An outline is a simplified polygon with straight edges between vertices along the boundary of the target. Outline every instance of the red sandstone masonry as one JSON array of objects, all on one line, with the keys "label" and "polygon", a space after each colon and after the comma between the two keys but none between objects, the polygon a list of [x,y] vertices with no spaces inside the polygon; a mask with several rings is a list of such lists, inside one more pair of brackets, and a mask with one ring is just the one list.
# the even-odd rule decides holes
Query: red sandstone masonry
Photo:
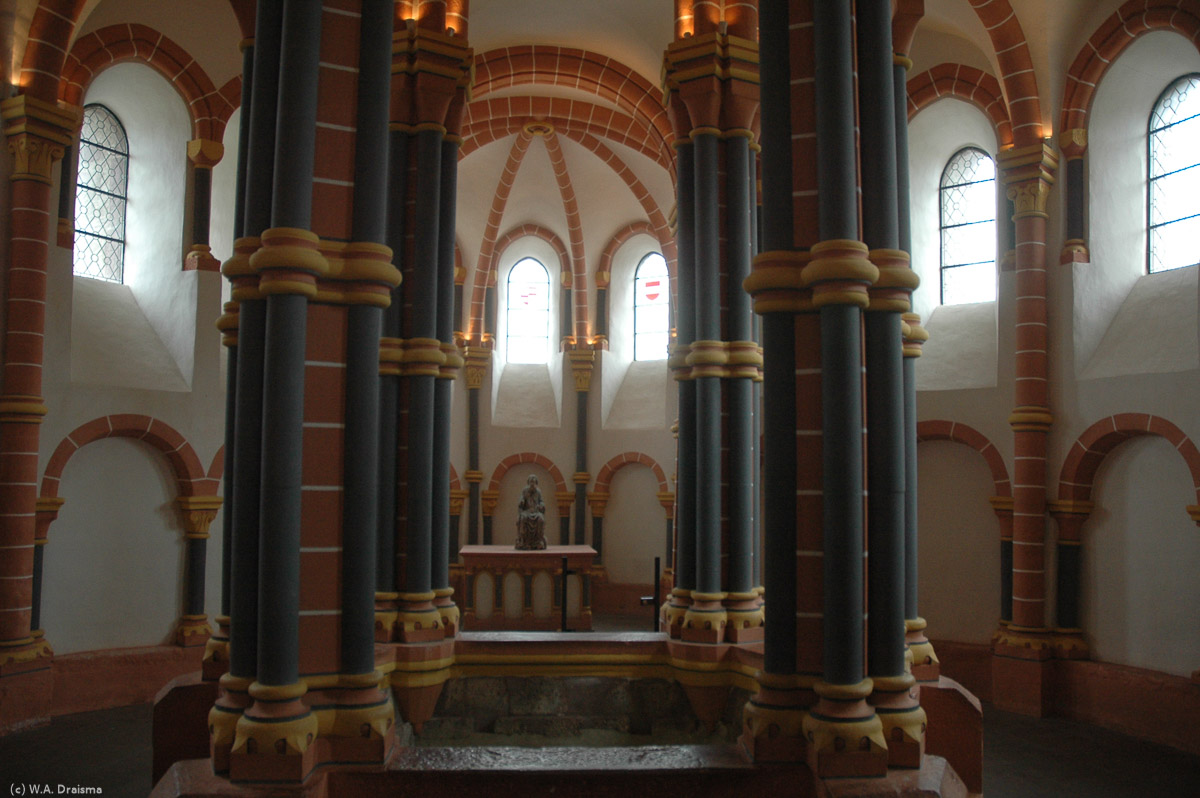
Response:
[{"label": "red sandstone masonry", "polygon": [[942,63],[926,71],[913,76],[907,81],[908,107],[909,120],[918,112],[937,100],[947,96],[958,97],[980,108],[991,121],[996,132],[998,143],[1003,148],[1013,144],[1013,133],[1008,109],[1004,101],[999,83],[993,76],[974,68],[959,64]]},{"label": "red sandstone masonry", "polygon": [[485,290],[487,286],[495,284],[494,260],[495,244],[506,205],[516,176],[533,136],[525,131],[516,137],[510,150],[508,158],[494,194],[481,244],[475,273],[468,327],[469,332],[476,336],[483,332]]},{"label": "red sandstone masonry", "polygon": [[1040,100],[1028,46],[1020,23],[1008,0],[969,0],[989,34],[999,64],[1012,118],[1013,141],[1016,146],[1026,146],[1037,144],[1042,136]]},{"label": "red sandstone masonry", "polygon": [[[576,194],[557,135],[552,133],[543,139],[555,176],[567,220],[571,249],[572,294],[574,299],[574,327],[576,338],[585,339],[588,333],[588,318],[586,268],[582,224]],[[566,308],[560,308],[560,312],[566,312]]]},{"label": "red sandstone masonry", "polygon": [[1074,59],[1068,71],[1063,98],[1059,130],[1087,129],[1089,115],[1096,88],[1112,63],[1136,37],[1151,30],[1174,30],[1200,47],[1200,3],[1196,0],[1129,0],[1100,25]]},{"label": "red sandstone masonry", "polygon": [[501,481],[509,470],[520,465],[532,463],[541,466],[549,472],[555,484],[555,491],[561,493],[568,492],[568,486],[557,466],[548,458],[541,454],[529,452],[523,452],[508,456],[501,461],[493,472],[489,485],[487,490],[499,490]]},{"label": "red sandstone masonry", "polygon": [[1006,466],[996,447],[981,433],[967,425],[946,420],[929,420],[919,422],[917,428],[917,442],[940,440],[949,441],[963,444],[978,452],[984,459],[992,475],[994,496],[1012,496],[1012,489]]},{"label": "red sandstone masonry", "polygon": [[640,118],[657,130],[664,143],[672,140],[671,128],[657,88],[627,67],[605,56],[581,50],[540,45],[496,49],[476,56],[475,97],[482,98],[494,91],[507,87],[532,83],[576,88],[599,96],[617,105],[628,113]]},{"label": "red sandstone masonry", "polygon": [[[222,139],[226,122],[240,98],[233,102],[223,92],[219,92],[195,59],[176,43],[154,29],[139,24],[124,24],[105,27],[77,39],[65,61],[62,77],[57,89],[58,100],[74,105],[81,105],[87,88],[96,75],[111,65],[127,61],[138,61],[156,70],[177,90],[188,109],[191,120],[193,137],[218,141]],[[240,96],[240,77],[237,83]]]},{"label": "red sandstone masonry", "polygon": [[57,497],[63,469],[76,451],[91,442],[110,437],[125,437],[141,440],[161,452],[172,469],[180,495],[215,495],[217,481],[205,473],[192,447],[183,436],[167,424],[151,417],[137,414],[116,414],[98,418],[79,426],[61,441],[51,456],[42,480],[41,497]]},{"label": "red sandstone masonry", "polygon": [[1091,501],[1095,476],[1103,460],[1120,444],[1135,437],[1151,435],[1164,438],[1176,448],[1187,466],[1200,504],[1200,452],[1192,441],[1177,427],[1169,421],[1153,415],[1137,413],[1123,413],[1102,419],[1088,427],[1078,438],[1065,459],[1059,477],[1059,499]]},{"label": "red sandstone masonry", "polygon": [[[658,233],[647,221],[634,221],[617,231],[604,248],[596,272],[595,278],[599,287],[606,287],[607,281],[601,286],[598,273],[605,273],[611,275],[612,260],[616,253],[624,244],[637,235],[646,235],[658,240]],[[670,275],[673,284],[674,276]],[[659,239],[659,247],[663,245]]]},{"label": "red sandstone masonry", "polygon": [[627,466],[634,465],[642,465],[651,469],[658,483],[660,493],[670,491],[670,485],[662,468],[653,458],[646,454],[639,452],[625,452],[615,456],[602,466],[598,473],[595,483],[595,493],[607,495],[610,491],[612,479],[616,472]]}]

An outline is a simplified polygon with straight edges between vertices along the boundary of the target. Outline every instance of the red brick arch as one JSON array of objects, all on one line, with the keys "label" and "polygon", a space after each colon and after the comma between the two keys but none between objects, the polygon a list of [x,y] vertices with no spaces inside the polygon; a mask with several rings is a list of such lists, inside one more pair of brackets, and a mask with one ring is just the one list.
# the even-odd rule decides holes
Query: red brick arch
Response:
[{"label": "red brick arch", "polygon": [[548,458],[541,454],[530,452],[522,452],[505,457],[497,466],[492,475],[488,490],[499,491],[501,481],[509,470],[523,464],[534,464],[540,466],[549,472],[555,484],[555,490],[559,493],[564,493],[568,491],[568,486],[557,466]]},{"label": "red brick arch", "polygon": [[[663,242],[659,237],[659,232],[648,221],[638,220],[624,226],[610,239],[602,253],[595,275],[597,285],[601,286],[600,273],[611,275],[612,261],[616,253],[626,242],[639,235],[645,235],[657,240],[661,249]],[[606,279],[603,285],[608,285]]]},{"label": "red brick arch", "polygon": [[475,97],[482,98],[493,92],[513,86],[533,84],[568,87],[596,95],[612,103],[655,130],[665,146],[673,139],[672,129],[661,99],[661,92],[645,78],[628,67],[606,56],[584,50],[546,45],[534,45],[494,49],[478,55],[475,62],[476,78],[474,86]]},{"label": "red brick arch", "polygon": [[639,452],[629,451],[615,456],[602,466],[596,478],[594,493],[599,494],[609,495],[612,480],[616,472],[630,465],[640,465],[650,468],[658,483],[658,492],[663,493],[670,492],[670,486],[664,471],[658,463],[649,455]]},{"label": "red brick arch", "polygon": [[140,24],[122,24],[104,27],[80,37],[67,55],[58,89],[58,100],[73,105],[81,105],[87,88],[98,73],[115,64],[125,62],[139,62],[151,67],[165,78],[179,93],[189,110],[193,137],[221,142],[226,122],[235,108],[240,104],[241,80],[237,77],[218,90],[200,65],[180,46],[156,30]]},{"label": "red brick arch", "polygon": [[1150,435],[1164,438],[1176,448],[1187,466],[1200,504],[1200,450],[1175,424],[1154,415],[1137,413],[1121,413],[1102,419],[1086,429],[1072,446],[1063,464],[1059,479],[1059,500],[1090,501],[1096,472],[1109,453],[1122,443],[1133,438]]},{"label": "red brick arch", "polygon": [[964,100],[978,107],[992,122],[1000,149],[1013,145],[1013,129],[999,83],[993,76],[975,68],[960,64],[943,63],[910,78],[907,83],[908,105],[908,116],[910,120],[921,110],[939,99],[950,96]]},{"label": "red brick arch", "polygon": [[19,81],[24,94],[48,102],[54,102],[57,97],[65,58],[75,26],[87,0],[40,0],[34,11],[28,34],[28,41],[21,65]]},{"label": "red brick arch", "polygon": [[917,442],[932,441],[949,441],[965,445],[978,452],[982,456],[990,471],[993,479],[993,496],[1012,497],[1012,487],[1005,463],[999,452],[986,436],[966,424],[943,420],[927,420],[917,423]]},{"label": "red brick arch", "polygon": [[514,133],[535,122],[547,122],[559,130],[571,130],[577,133],[586,132],[627,146],[653,160],[673,174],[673,151],[657,138],[657,132],[641,121],[620,111],[594,104],[571,99],[527,96],[521,97],[479,99],[466,106],[462,128],[463,143],[459,157],[465,157],[486,144]]},{"label": "red brick arch", "polygon": [[205,472],[192,447],[178,431],[163,422],[148,416],[133,414],[114,414],[95,419],[78,427],[62,440],[51,456],[42,479],[41,497],[57,497],[63,469],[72,456],[82,447],[97,440],[116,437],[141,440],[157,450],[164,456],[174,475],[180,496],[216,496],[220,479]]},{"label": "red brick arch", "polygon": [[1013,130],[1013,141],[1016,147],[1034,146],[1040,143],[1043,137],[1042,117],[1038,89],[1031,54],[1021,24],[1009,0],[969,0],[990,37],[1003,83]]},{"label": "red brick arch", "polygon": [[1130,0],[1105,20],[1093,34],[1074,59],[1067,73],[1060,119],[1060,131],[1086,128],[1096,88],[1113,62],[1137,37],[1154,30],[1174,30],[1189,40],[1200,50],[1200,0]]}]

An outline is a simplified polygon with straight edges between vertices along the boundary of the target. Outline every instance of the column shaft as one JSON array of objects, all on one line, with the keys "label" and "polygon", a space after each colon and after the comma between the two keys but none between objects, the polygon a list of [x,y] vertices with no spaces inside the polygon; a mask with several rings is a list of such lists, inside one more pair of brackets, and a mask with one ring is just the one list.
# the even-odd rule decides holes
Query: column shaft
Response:
[{"label": "column shaft", "polygon": [[[721,579],[721,380],[717,376],[694,377],[696,396],[696,590],[702,593],[720,593],[722,588]],[[718,341],[721,336],[720,313],[720,197],[718,137],[710,132],[693,135],[694,162],[695,312],[697,341]]]},{"label": "column shaft", "polygon": [[[589,392],[576,390],[576,474],[587,474],[588,437],[587,433]],[[575,528],[574,543],[578,545],[585,545],[586,539],[587,483],[583,482],[575,482],[574,519]]]},{"label": "column shaft", "polygon": [[[686,377],[678,381],[678,421],[676,521],[675,588],[692,591],[696,586],[696,499],[697,495],[696,408],[696,382]],[[693,145],[689,140],[677,143],[677,290],[678,312],[676,318],[677,348],[685,353],[696,338],[696,313],[694,189]],[[676,362],[677,369],[684,364]]]},{"label": "column shaft", "polygon": [[[458,553],[450,551],[450,463],[452,392],[457,370],[443,373],[435,383],[434,400],[433,480],[432,503],[431,584],[435,591],[449,589],[449,564]],[[454,250],[458,143],[448,137],[442,144],[439,213],[439,234],[436,285],[436,335],[444,351],[454,346]]]},{"label": "column shaft", "polygon": [[[753,589],[755,536],[754,465],[757,447],[754,435],[753,381],[749,376],[731,377],[725,381],[728,415],[726,421],[728,428],[728,506],[729,530],[728,591],[746,593]],[[750,139],[735,135],[725,142],[726,271],[728,304],[728,341],[750,342],[753,334],[753,315],[748,294],[741,290],[742,282],[750,273],[752,251],[751,196],[752,179]]]}]

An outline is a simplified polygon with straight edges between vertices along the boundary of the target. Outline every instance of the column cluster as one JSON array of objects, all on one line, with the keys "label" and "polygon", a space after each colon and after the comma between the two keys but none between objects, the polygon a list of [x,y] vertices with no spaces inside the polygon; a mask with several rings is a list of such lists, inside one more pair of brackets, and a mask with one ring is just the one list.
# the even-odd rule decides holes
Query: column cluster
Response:
[{"label": "column cluster", "polygon": [[894,56],[890,4],[881,0],[851,4],[762,2],[763,248],[744,284],[764,322],[764,481],[765,585],[769,602],[761,688],[746,706],[743,742],[756,761],[807,761],[818,778],[883,775],[889,766],[920,767],[925,721],[904,638],[916,624],[915,559],[915,387],[911,365],[926,335],[908,309],[917,280],[908,265],[907,160],[903,95],[905,60]]},{"label": "column cluster", "polygon": [[[679,388],[674,586],[662,616],[671,637],[695,644],[735,643],[763,639],[763,593],[756,581],[757,502],[755,495],[757,460],[755,382],[761,380],[762,357],[748,295],[741,288],[757,248],[756,187],[758,145],[751,129],[759,105],[757,15],[753,8],[744,4],[720,14],[712,6],[677,25],[676,38],[665,55],[665,97],[677,140],[677,237],[679,258],[675,317],[676,337],[669,363]],[[682,658],[702,654],[680,647]]]}]

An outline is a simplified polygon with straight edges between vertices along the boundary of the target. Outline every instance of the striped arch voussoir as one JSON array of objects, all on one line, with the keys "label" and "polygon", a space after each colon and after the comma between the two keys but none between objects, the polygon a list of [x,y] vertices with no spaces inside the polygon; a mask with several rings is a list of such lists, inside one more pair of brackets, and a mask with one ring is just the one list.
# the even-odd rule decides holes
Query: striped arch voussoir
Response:
[{"label": "striped arch voussoir", "polygon": [[611,274],[613,258],[618,250],[631,239],[639,235],[646,235],[658,241],[661,248],[664,242],[659,238],[659,232],[648,221],[640,220],[629,223],[623,227],[610,239],[602,253],[596,274]]},{"label": "striped arch voussoir", "polygon": [[932,441],[949,441],[965,445],[978,452],[985,460],[993,479],[993,495],[1004,497],[1012,496],[1012,487],[1005,463],[999,452],[986,436],[968,425],[945,420],[929,420],[919,422],[917,426],[917,442]]},{"label": "striped arch voussoir", "polygon": [[909,79],[907,84],[908,102],[908,116],[910,120],[921,110],[936,101],[945,97],[956,97],[977,106],[991,121],[996,133],[998,145],[1003,148],[1013,145],[1013,129],[999,83],[993,76],[974,68],[960,64],[942,63]]},{"label": "striped arch voussoir", "polygon": [[220,477],[205,472],[192,447],[180,433],[165,423],[148,416],[132,414],[115,414],[98,418],[79,426],[62,440],[50,458],[43,476],[41,491],[41,497],[57,497],[63,471],[72,456],[81,448],[97,440],[118,437],[138,439],[159,451],[172,469],[180,496],[216,495]]},{"label": "striped arch voussoir", "polygon": [[524,464],[531,464],[540,466],[549,472],[555,484],[555,492],[564,493],[568,491],[568,486],[561,472],[553,462],[543,455],[531,452],[522,452],[505,457],[498,465],[492,475],[488,489],[494,491],[498,491],[502,480],[509,470]]},{"label": "striped arch voussoir", "polygon": [[610,492],[611,482],[616,472],[629,465],[641,465],[651,469],[658,483],[658,489],[660,493],[670,492],[670,486],[662,468],[653,458],[646,454],[638,452],[625,452],[612,458],[600,469],[595,482],[595,494],[606,494]]},{"label": "striped arch voussoir", "polygon": [[667,113],[661,101],[661,92],[646,79],[626,66],[600,54],[577,49],[545,45],[535,45],[494,49],[476,56],[474,93],[477,98],[482,98],[493,92],[513,86],[533,84],[568,87],[598,96],[612,103],[656,130],[662,142],[671,142],[673,136]]},{"label": "striped arch voussoir", "polygon": [[225,125],[233,110],[240,102],[240,78],[229,82],[219,90],[192,56],[176,43],[154,29],[138,24],[122,24],[104,27],[79,38],[67,55],[58,89],[58,100],[73,105],[82,104],[86,89],[97,74],[112,65],[123,62],[141,62],[156,70],[175,88],[186,104],[191,119],[193,138],[222,141]]},{"label": "striped arch voussoir", "polygon": [[1179,428],[1169,421],[1149,414],[1133,413],[1122,413],[1105,418],[1088,427],[1073,444],[1064,462],[1059,479],[1059,498],[1063,500],[1090,501],[1096,473],[1104,459],[1119,445],[1130,439],[1150,435],[1164,438],[1177,450],[1187,466],[1200,504],[1200,450]]},{"label": "striped arch voussoir", "polygon": [[1086,129],[1096,88],[1113,62],[1136,38],[1148,32],[1158,30],[1174,30],[1189,40],[1200,50],[1200,0],[1129,0],[1101,24],[1077,54],[1067,73],[1059,130]]},{"label": "striped arch voussoir", "polygon": [[1009,0],[969,0],[990,38],[1004,86],[1009,115],[1012,123],[1012,141],[1017,148],[1039,144],[1043,137],[1041,106],[1031,53],[1019,20]]}]

